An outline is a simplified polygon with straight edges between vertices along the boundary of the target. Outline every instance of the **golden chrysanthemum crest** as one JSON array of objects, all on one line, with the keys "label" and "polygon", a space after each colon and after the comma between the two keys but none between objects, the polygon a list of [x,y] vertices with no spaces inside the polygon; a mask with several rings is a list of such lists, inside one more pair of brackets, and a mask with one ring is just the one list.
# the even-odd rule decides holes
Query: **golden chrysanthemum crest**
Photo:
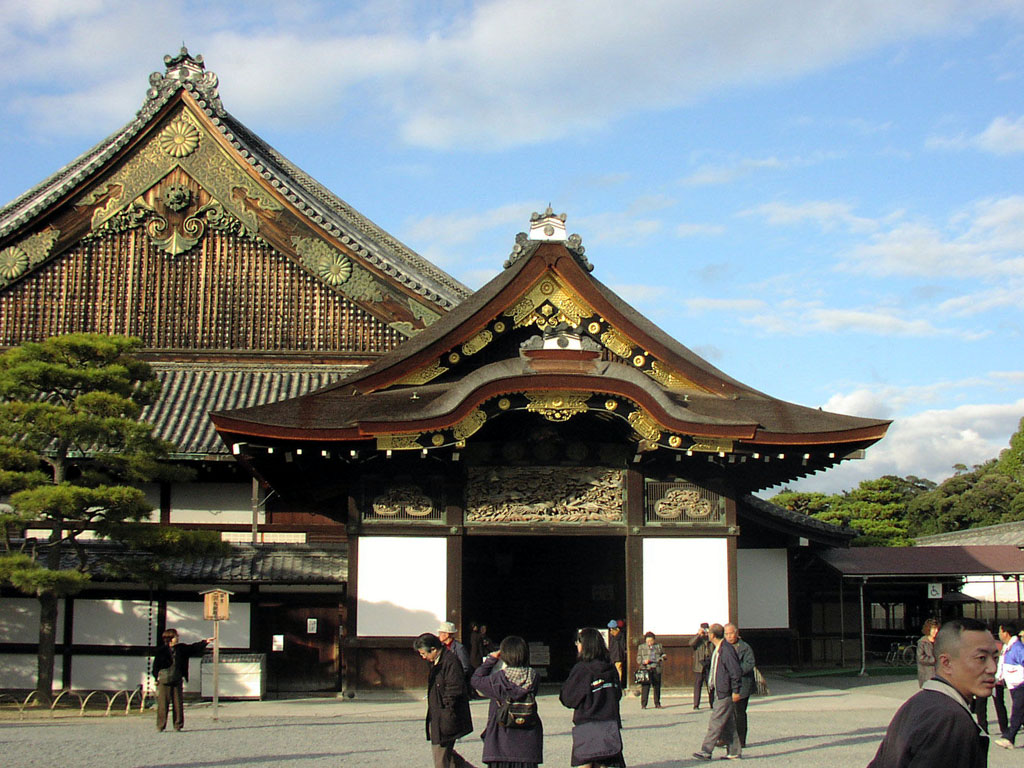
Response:
[{"label": "golden chrysanthemum crest", "polygon": [[0,277],[9,280],[16,278],[23,273],[27,269],[29,262],[28,254],[22,249],[16,246],[11,246],[0,251]]},{"label": "golden chrysanthemum crest", "polygon": [[182,158],[194,152],[200,143],[200,133],[197,127],[186,120],[179,118],[163,129],[159,136],[159,143],[161,150],[171,157]]}]

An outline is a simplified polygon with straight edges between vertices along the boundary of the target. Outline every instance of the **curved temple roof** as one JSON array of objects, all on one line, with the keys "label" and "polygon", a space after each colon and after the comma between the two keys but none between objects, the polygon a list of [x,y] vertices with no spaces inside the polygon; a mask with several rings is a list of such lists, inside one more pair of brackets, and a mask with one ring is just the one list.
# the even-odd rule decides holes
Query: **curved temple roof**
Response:
[{"label": "curved temple roof", "polygon": [[[351,443],[375,439],[377,448],[432,449],[464,445],[468,437],[502,411],[559,411],[568,420],[567,401],[576,402],[575,408],[629,421],[642,450],[699,451],[761,460],[797,458],[808,468],[775,472],[783,480],[830,466],[884,437],[890,421],[833,414],[776,399],[732,379],[647,320],[592,275],[578,237],[534,240],[520,235],[517,248],[502,273],[438,321],[371,366],[316,392],[262,406],[210,414],[226,441],[249,439]],[[539,335],[522,342],[531,331]]]}]

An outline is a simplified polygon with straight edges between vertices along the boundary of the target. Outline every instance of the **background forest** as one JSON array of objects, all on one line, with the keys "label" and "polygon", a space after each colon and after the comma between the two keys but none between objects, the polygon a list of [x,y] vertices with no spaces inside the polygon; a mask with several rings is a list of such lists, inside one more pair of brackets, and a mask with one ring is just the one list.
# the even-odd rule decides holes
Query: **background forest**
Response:
[{"label": "background forest", "polygon": [[786,489],[769,499],[773,503],[833,524],[849,526],[860,534],[853,542],[853,546],[906,546],[912,544],[915,537],[1013,521],[1024,520],[1024,417],[1007,448],[996,458],[975,466],[954,465],[954,474],[940,484],[913,476],[901,477],[890,475],[861,482],[857,488],[838,494],[828,495],[818,492],[797,492]]}]

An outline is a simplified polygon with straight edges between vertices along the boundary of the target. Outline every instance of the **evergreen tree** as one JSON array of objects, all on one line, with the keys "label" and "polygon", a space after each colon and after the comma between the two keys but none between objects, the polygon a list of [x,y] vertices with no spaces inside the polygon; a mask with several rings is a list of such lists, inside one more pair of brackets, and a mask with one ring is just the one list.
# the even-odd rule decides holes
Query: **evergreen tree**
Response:
[{"label": "evergreen tree", "polygon": [[[163,472],[159,461],[166,453],[166,445],[153,437],[151,425],[138,421],[142,407],[156,400],[160,386],[149,367],[134,356],[142,344],[138,339],[90,334],[74,334],[22,345],[0,355],[0,493],[9,494],[10,510],[0,513],[6,552],[0,556],[0,578],[40,601],[37,693],[41,701],[49,702],[52,692],[58,599],[78,592],[88,581],[86,554],[77,538],[89,529],[101,536],[109,535],[128,522],[144,520],[151,511],[142,491],[127,484],[156,479]],[[9,535],[30,525],[48,530],[48,538],[29,552],[11,552]],[[77,561],[69,563],[62,556],[69,548],[77,553]]]}]

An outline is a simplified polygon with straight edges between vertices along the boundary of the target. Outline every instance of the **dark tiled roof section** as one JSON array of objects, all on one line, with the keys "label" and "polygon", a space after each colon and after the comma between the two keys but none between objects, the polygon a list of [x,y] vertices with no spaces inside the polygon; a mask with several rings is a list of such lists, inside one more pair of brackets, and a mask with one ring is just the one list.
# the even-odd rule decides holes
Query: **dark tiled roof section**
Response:
[{"label": "dark tiled roof section", "polygon": [[1006,545],[1020,547],[1024,547],[1024,520],[1005,523],[919,537],[915,538],[915,546],[924,547],[931,547],[949,545]]},{"label": "dark tiled roof section", "polygon": [[332,365],[306,366],[284,365],[264,366],[191,364],[181,363],[151,363],[163,387],[160,401],[144,410],[142,419],[154,424],[156,436],[174,444],[180,456],[226,455],[229,451],[216,432],[208,416],[210,411],[254,406],[307,393],[342,379],[360,366],[353,365]]},{"label": "dark tiled roof section", "polygon": [[826,563],[845,576],[916,576],[920,577],[939,576],[1003,574],[1024,574],[1024,554],[1016,546],[936,546],[932,547],[868,547],[826,551],[820,554]]},{"label": "dark tiled roof section", "polygon": [[92,175],[145,128],[156,114],[181,90],[187,90],[222,134],[240,153],[243,159],[315,224],[323,228],[390,276],[430,301],[449,309],[471,293],[467,287],[430,263],[346,204],[260,139],[224,110],[214,85],[190,79],[176,80],[154,73],[150,81],[156,85],[132,121],[68,165],[0,210],[0,238],[26,224]]},{"label": "dark tiled roof section", "polygon": [[[348,577],[348,548],[345,544],[329,547],[298,544],[267,544],[263,545],[232,545],[230,554],[222,556],[202,556],[194,558],[166,558],[161,561],[161,568],[170,581],[180,583],[215,584],[298,584],[309,585],[344,584]],[[129,563],[147,557],[145,553],[126,549],[113,542],[85,542],[84,547],[87,554],[87,569],[98,581],[104,578],[103,562],[109,561]],[[61,568],[70,569],[78,568],[80,564],[78,554],[67,548],[62,554]]]},{"label": "dark tiled roof section", "polygon": [[797,529],[806,531],[809,538],[817,534],[831,539],[835,538],[850,541],[858,535],[857,531],[828,523],[804,514],[774,504],[751,494],[747,494],[739,498],[740,513],[745,505],[749,507],[759,515],[763,515]]}]

